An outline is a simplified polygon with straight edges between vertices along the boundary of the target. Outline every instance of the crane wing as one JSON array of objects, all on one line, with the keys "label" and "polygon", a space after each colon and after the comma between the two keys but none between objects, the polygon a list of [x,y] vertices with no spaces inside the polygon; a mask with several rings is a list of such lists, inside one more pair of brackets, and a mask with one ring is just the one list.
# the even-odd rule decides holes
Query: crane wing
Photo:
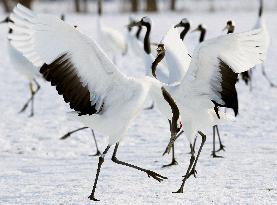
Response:
[{"label": "crane wing", "polygon": [[205,41],[197,46],[194,51],[191,63],[188,71],[178,88],[184,93],[189,93],[194,96],[208,96],[208,99],[214,102],[218,106],[232,108],[237,115],[238,111],[238,100],[235,85],[237,78],[237,74],[248,70],[256,65],[261,63],[265,60],[266,48],[263,38],[263,30],[259,29],[241,33],[231,34]]},{"label": "crane wing", "polygon": [[[37,67],[41,67],[40,71],[48,81],[51,81],[52,85],[55,86],[60,95],[63,95],[65,102],[70,102],[70,107],[81,114],[93,114],[101,111],[105,103],[105,99],[111,91],[118,88],[118,82],[123,84],[128,82],[128,78],[118,71],[114,64],[112,63],[95,42],[71,26],[57,18],[50,15],[41,14],[37,14],[18,3],[10,17],[14,23],[8,25],[15,31],[8,36],[13,46],[20,51]],[[122,90],[118,93],[123,95],[126,91]]]}]

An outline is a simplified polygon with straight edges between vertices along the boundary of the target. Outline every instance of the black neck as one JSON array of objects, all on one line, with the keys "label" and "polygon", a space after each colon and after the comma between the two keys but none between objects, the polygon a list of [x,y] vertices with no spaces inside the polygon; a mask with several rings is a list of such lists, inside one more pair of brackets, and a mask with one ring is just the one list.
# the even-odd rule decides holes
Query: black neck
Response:
[{"label": "black neck", "polygon": [[260,0],[260,1],[259,14],[258,12],[259,17],[261,17],[263,13],[263,0]]},{"label": "black neck", "polygon": [[206,33],[206,29],[203,28],[202,30],[201,28],[199,41],[200,43],[204,41]]},{"label": "black neck", "polygon": [[139,39],[142,28],[142,26],[138,26],[138,29],[136,33],[136,38]]},{"label": "black neck", "polygon": [[152,64],[151,69],[152,69],[152,73],[153,77],[157,78],[156,77],[156,72],[157,66],[161,61],[164,57],[165,55],[165,53],[163,52],[159,54],[158,55]]},{"label": "black neck", "polygon": [[176,135],[178,131],[178,122],[179,116],[180,114],[179,109],[174,100],[169,93],[163,86],[162,88],[161,88],[164,99],[166,100],[171,108],[172,112],[172,119],[170,120],[170,124],[171,138],[174,137],[176,137]]},{"label": "black neck", "polygon": [[[178,107],[175,102],[174,100],[169,93],[164,87],[161,87],[162,93],[164,98],[168,103],[171,108],[172,112],[172,118],[170,121],[170,128],[171,134],[172,134],[176,135],[178,131],[178,123],[179,115],[180,115]],[[162,59],[164,58],[165,54],[165,52],[163,51],[160,53],[159,53],[155,60],[152,64],[152,74],[156,79],[156,70],[157,66]]]},{"label": "black neck", "polygon": [[144,40],[144,49],[147,54],[150,54],[151,52],[150,39],[151,25],[152,24],[148,24],[146,25],[145,25],[147,29]]},{"label": "black neck", "polygon": [[183,41],[186,35],[190,29],[190,25],[188,24],[189,25],[185,26],[183,30],[180,34],[180,39]]}]

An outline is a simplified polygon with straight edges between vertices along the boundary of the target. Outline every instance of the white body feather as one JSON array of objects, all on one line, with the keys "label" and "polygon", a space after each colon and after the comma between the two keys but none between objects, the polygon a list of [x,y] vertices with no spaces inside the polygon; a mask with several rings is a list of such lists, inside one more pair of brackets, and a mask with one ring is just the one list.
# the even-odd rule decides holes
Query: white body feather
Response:
[{"label": "white body feather", "polygon": [[21,52],[20,52],[9,43],[11,42],[8,42],[8,46],[7,44],[8,50],[9,58],[12,65],[15,70],[19,73],[24,76],[30,81],[39,77],[41,77],[41,74],[39,73],[39,69],[32,64],[26,57],[25,58]]},{"label": "white body feather", "polygon": [[41,67],[44,63],[50,64],[56,59],[64,53],[68,53],[72,62],[77,69],[75,71],[78,76],[83,87],[87,86],[90,96],[91,105],[95,105],[96,109],[101,113],[96,114],[79,116],[76,118],[83,122],[91,128],[108,136],[109,136],[109,144],[111,145],[121,140],[126,134],[128,128],[133,120],[140,112],[143,109],[144,103],[153,84],[160,84],[156,80],[146,77],[142,79],[135,79],[129,78],[120,72],[102,50],[94,41],[59,19],[50,15],[41,14],[37,14],[18,4],[11,15],[11,19],[15,22],[8,25],[16,31],[14,34],[9,35],[12,44],[18,49],[36,66]]},{"label": "white body feather", "polygon": [[[189,64],[191,58],[187,55],[187,50],[185,46],[181,40],[178,41],[180,34],[177,28],[171,28],[167,33],[164,38],[162,42],[166,47],[166,54],[165,58],[160,62],[156,71],[156,75],[158,80],[163,83],[170,84],[180,82],[183,78],[185,74]],[[130,46],[134,52],[136,56],[144,60],[145,64],[145,75],[151,77],[152,77],[152,71],[151,67],[153,62],[155,59],[154,55],[155,53],[155,47],[151,45],[151,53],[147,54],[144,50],[142,42],[133,36],[129,34],[128,36]]]},{"label": "white body feather", "polygon": [[191,57],[189,57],[188,51],[185,45],[179,36],[180,36],[180,32],[178,28],[171,27],[173,28],[169,29],[164,38],[162,41],[165,47],[165,57],[163,61],[169,71],[168,81],[168,85],[177,82],[181,82],[181,81],[184,77],[188,69],[191,59]]}]

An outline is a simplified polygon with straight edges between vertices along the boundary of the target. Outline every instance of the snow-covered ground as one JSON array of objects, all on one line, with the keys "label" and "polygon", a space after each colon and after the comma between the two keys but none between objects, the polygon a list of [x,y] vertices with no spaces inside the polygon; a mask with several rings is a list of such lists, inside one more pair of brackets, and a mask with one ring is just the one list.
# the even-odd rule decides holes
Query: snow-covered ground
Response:
[{"label": "snow-covered ground", "polygon": [[[118,158],[156,171],[168,177],[166,181],[159,183],[149,178],[143,173],[115,164],[110,160],[111,151],[106,157],[98,184],[96,195],[102,201],[95,203],[88,200],[95,176],[98,158],[89,157],[95,150],[90,131],[82,131],[65,141],[60,141],[59,137],[72,129],[82,127],[79,123],[68,120],[65,114],[68,109],[63,100],[49,84],[40,79],[42,89],[36,97],[35,106],[36,112],[34,118],[28,118],[27,114],[16,114],[29,96],[27,81],[14,70],[8,59],[6,48],[6,38],[7,28],[1,24],[0,31],[0,114],[0,204],[277,204],[277,198],[277,97],[277,89],[269,88],[268,84],[262,76],[259,68],[255,70],[253,91],[249,93],[249,88],[242,83],[238,83],[240,113],[235,123],[220,127],[224,144],[226,145],[226,152],[220,153],[225,157],[221,159],[214,159],[210,157],[212,146],[211,129],[204,130],[208,137],[197,167],[198,177],[189,179],[187,183],[183,194],[176,194],[170,193],[178,189],[189,162],[189,147],[184,136],[176,144],[178,166],[162,170],[161,165],[170,162],[170,156],[161,157],[169,138],[168,123],[156,110],[144,111],[135,121],[129,131],[129,135],[119,149]],[[168,28],[179,21],[183,17],[189,18],[192,22],[194,27],[200,22],[205,24],[208,30],[208,38],[222,34],[222,29],[225,25],[226,20],[231,19],[235,20],[237,25],[237,31],[244,31],[249,29],[255,24],[256,12],[223,12],[221,13],[180,13],[174,14],[166,13],[154,15],[150,15],[154,21],[153,36],[154,41],[159,41]],[[272,37],[266,68],[273,81],[277,83],[277,41],[275,37],[277,33],[277,12],[268,12],[267,17],[269,30]],[[66,21],[78,25],[80,29],[93,36],[95,25],[95,17],[90,15],[80,16],[69,14]],[[120,61],[120,67],[122,71],[134,76],[143,75],[142,62],[130,55]],[[129,15],[107,15],[103,17],[106,24],[123,31]],[[198,38],[198,34],[190,34],[186,40],[189,48],[193,48]],[[102,150],[107,144],[106,138],[96,133]]]}]

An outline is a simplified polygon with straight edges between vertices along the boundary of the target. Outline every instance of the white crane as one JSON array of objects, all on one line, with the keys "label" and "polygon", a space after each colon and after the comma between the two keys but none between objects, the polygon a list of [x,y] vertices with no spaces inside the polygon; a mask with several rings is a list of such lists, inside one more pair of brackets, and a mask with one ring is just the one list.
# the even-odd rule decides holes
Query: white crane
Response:
[{"label": "white crane", "polygon": [[182,28],[182,29],[180,33],[180,38],[183,42],[184,39],[191,27],[190,23],[187,18],[183,18],[179,23],[174,26],[174,28]]},{"label": "white crane", "polygon": [[200,24],[199,24],[196,29],[195,29],[191,32],[199,31],[200,33],[199,39],[199,43],[203,42],[205,40],[206,34],[206,27],[204,25]]},{"label": "white crane", "polygon": [[[183,44],[181,39],[185,37],[184,31],[187,33],[188,30],[187,21],[183,20],[179,23],[170,29],[169,30],[164,37],[163,42],[167,47],[166,54],[161,53],[159,49],[157,50],[158,56],[154,61],[154,57],[151,52],[150,34],[151,30],[151,20],[147,17],[143,17],[141,20],[136,22],[134,21],[129,24],[129,28],[136,26],[142,26],[147,28],[143,43],[144,51],[141,46],[142,55],[145,57],[146,75],[149,76],[155,76],[160,82],[170,84],[178,82],[182,79],[186,72],[184,63],[190,62],[190,57],[185,49],[184,53],[176,52],[177,47],[177,51],[185,47],[180,47],[180,44]],[[172,147],[172,162],[162,167],[166,167],[178,164],[175,158],[174,144]],[[158,72],[157,65],[162,61],[163,65],[162,67],[168,69],[168,75],[163,72]],[[168,116],[169,126],[172,127],[171,115],[169,113]],[[175,39],[180,38],[179,42],[171,39]],[[165,59],[163,62],[162,60],[165,55]],[[182,125],[180,124],[179,130]],[[138,40],[137,43],[141,43]],[[155,105],[155,99],[153,103]]]},{"label": "white crane", "polygon": [[[140,37],[142,29],[142,26],[138,26],[138,27],[136,31],[137,32],[133,32],[133,27],[127,26],[128,33],[127,31],[126,36],[126,37],[128,44],[128,53],[131,52],[137,57],[138,55],[140,58],[142,51],[142,47],[140,45]],[[136,22],[134,18],[130,17],[129,20],[129,24]]]},{"label": "white crane", "polygon": [[117,63],[117,57],[121,55],[125,55],[127,52],[128,46],[125,37],[124,39],[124,35],[117,30],[110,27],[105,26],[102,21],[102,11],[101,7],[102,3],[102,0],[98,0],[98,15],[96,19],[97,23],[97,39],[100,45],[107,55],[112,59],[114,63]]},{"label": "white crane", "polygon": [[[31,103],[31,108],[29,116],[30,117],[34,116],[34,103],[35,95],[37,94],[41,87],[37,81],[36,79],[42,77],[37,67],[36,67],[13,46],[11,44],[9,40],[8,42],[8,46],[7,44],[9,57],[13,67],[16,71],[28,79],[29,83],[29,88],[31,96],[23,106],[19,113],[23,113],[28,107]],[[11,22],[11,18],[7,17],[2,21],[0,23],[7,23]],[[65,20],[65,15],[61,13],[61,20]],[[10,28],[8,32],[9,34],[13,34],[13,29]]]},{"label": "white crane", "polygon": [[[137,22],[133,22],[127,26],[130,26],[128,27],[141,26],[146,28],[146,32],[144,37],[143,44],[139,41],[137,41],[137,45],[138,49],[135,50],[141,51],[140,52],[140,58],[144,59],[145,65],[145,75],[148,76],[152,76],[152,72],[151,67],[153,62],[155,58],[153,53],[153,43],[151,43],[150,35],[151,35],[152,26],[152,22],[150,18],[148,17],[144,17],[139,21]],[[167,65],[176,62],[174,61],[168,62],[168,61],[167,57],[163,62],[159,64],[159,68],[156,73],[157,78],[160,82],[170,84],[178,82],[182,79],[184,75],[184,71],[182,67],[177,63],[180,61],[177,61],[176,67],[172,68],[172,66]],[[177,27],[169,30],[167,34],[165,35],[165,39],[171,39],[169,38],[173,36],[176,37]],[[150,107],[145,109],[152,109],[154,106],[154,102]],[[168,48],[172,45],[168,44],[167,46]],[[174,49],[171,50],[174,51]],[[166,40],[164,41],[167,42]]]},{"label": "white crane", "polygon": [[[73,134],[82,130],[88,129],[89,127],[89,125],[85,122],[87,121],[83,121],[82,118],[78,118],[78,114],[77,116],[73,113],[67,113],[67,115],[77,121],[81,121],[84,126],[68,132],[60,138],[60,140],[64,140],[68,138]],[[95,154],[88,155],[91,156],[99,156],[101,153],[99,149],[95,134],[93,129],[90,129],[92,134],[93,139],[96,149],[96,150]],[[65,21],[65,14],[61,14],[60,20]],[[77,29],[77,25],[73,25],[75,26],[73,27]]]},{"label": "white crane", "polygon": [[[263,62],[265,58],[266,51],[266,46],[263,40],[264,31],[261,28],[247,32],[227,35],[204,41],[195,48],[190,64],[185,76],[179,84],[164,86],[173,98],[178,106],[183,127],[182,128],[185,135],[191,143],[197,133],[202,137],[202,142],[198,151],[196,158],[191,154],[190,163],[181,185],[177,192],[182,194],[186,180],[192,175],[196,176],[197,173],[195,169],[199,156],[206,139],[206,135],[201,130],[205,128],[220,124],[233,119],[233,117],[220,110],[219,107],[226,107],[234,110],[236,116],[238,113],[238,104],[237,93],[235,85],[237,81],[238,73],[248,70],[254,66]],[[169,153],[171,149],[172,143],[177,139],[173,137],[170,142],[165,152]],[[186,48],[181,44],[184,48],[177,51],[182,54]],[[164,45],[165,53],[167,48]],[[176,37],[174,40],[179,41]],[[157,99],[155,102],[159,102]]]},{"label": "white crane", "polygon": [[[151,65],[154,59],[154,57],[152,53],[153,51],[152,46],[153,48],[153,46],[150,40],[150,36],[152,25],[151,26],[152,22],[151,19],[147,17],[142,17],[141,22],[133,20],[127,26],[129,30],[136,26],[139,28],[146,27],[146,31],[143,39],[143,43],[139,38],[136,38],[130,35],[129,34],[128,39],[130,46],[134,52],[136,57],[144,61],[144,71],[146,76],[152,76],[151,69]],[[157,75],[159,80],[163,82],[167,82],[168,78],[168,73],[165,67],[161,68],[163,69],[159,69]],[[152,102],[150,106],[144,109],[146,110],[150,110],[154,108],[154,102]]]},{"label": "white crane", "polygon": [[[171,139],[166,152],[170,151],[172,143],[176,138],[178,111],[172,104],[171,94],[179,107],[185,135],[191,141],[197,132],[202,136],[202,142],[196,157],[191,156],[190,164],[181,186],[177,192],[182,192],[186,180],[192,175],[196,174],[195,167],[206,137],[200,130],[204,128],[218,124],[225,121],[227,117],[225,113],[220,111],[217,107],[228,107],[238,112],[237,96],[235,85],[237,73],[242,72],[262,62],[265,58],[265,46],[261,38],[263,31],[259,29],[248,32],[223,36],[203,42],[195,50],[188,70],[181,83],[173,85],[163,85],[158,81],[145,77],[141,79],[131,79],[120,73],[95,42],[68,25],[56,18],[48,15],[37,14],[18,4],[10,18],[15,22],[8,25],[17,32],[9,35],[12,44],[18,49],[33,63],[37,66],[43,65],[40,70],[44,76],[63,96],[65,101],[70,103],[71,108],[76,110],[80,116],[89,122],[91,126],[109,137],[109,144],[99,159],[96,177],[90,199],[96,200],[94,195],[101,167],[105,156],[111,145],[116,144],[112,160],[116,163],[128,166],[144,172],[149,176],[159,181],[166,178],[152,171],[145,169],[120,161],[116,157],[119,142],[125,134],[131,122],[142,109],[146,98],[149,92],[155,101],[160,103],[156,106],[167,116],[173,113]],[[167,103],[171,105],[170,109]]]},{"label": "white crane", "polygon": [[[34,98],[40,88],[40,86],[36,80],[36,78],[40,78],[42,77],[40,73],[39,72],[39,68],[35,67],[27,58],[22,55],[22,53],[15,48],[8,41],[8,48],[10,60],[13,65],[14,68],[21,74],[26,77],[29,81],[29,87],[31,95],[30,99],[25,103],[23,107],[20,111],[20,113],[25,111],[30,103],[31,103],[31,112],[29,116],[32,117],[34,114]],[[71,131],[66,134],[59,139],[63,140],[67,138],[72,134],[78,131],[88,128],[89,127],[84,127]],[[93,130],[91,130],[94,141],[96,148],[96,153],[91,156],[98,156],[100,153],[97,143],[95,135]],[[8,16],[7,18],[0,22],[1,23],[7,23],[11,20]],[[65,16],[63,13],[60,18],[63,22],[65,20]],[[13,29],[9,29],[9,34],[13,33]]]},{"label": "white crane", "polygon": [[[217,152],[221,150],[224,150],[224,146],[220,138],[219,130],[217,125],[216,125],[214,126],[213,127],[213,148],[212,155],[214,158],[217,157],[222,157],[215,154]],[[161,56],[166,55],[164,56],[167,57],[168,56],[170,62],[170,58],[172,58],[172,54],[169,54],[165,55],[164,43],[166,43],[167,50],[169,45],[175,45],[171,48],[173,48],[178,52],[176,45],[174,44],[175,40],[170,40],[169,38],[168,42],[164,41],[162,42],[163,44],[160,44],[158,49],[160,49],[158,57],[155,59],[159,61],[159,57],[160,59],[164,58]],[[181,20],[179,24],[175,25],[174,28],[182,28],[182,30],[180,33],[180,39],[183,41],[190,28],[190,24],[188,20],[185,18]],[[200,32],[199,43],[203,42],[205,40],[206,32],[206,28],[201,24],[199,24],[197,28],[191,32],[199,31]],[[217,133],[220,145],[220,148],[217,150],[215,150],[215,133]],[[192,152],[190,152],[193,156],[195,147],[197,136],[196,136],[194,140],[193,144],[190,144],[191,151]],[[190,60],[188,57],[185,61],[188,65],[184,66],[183,67],[184,74],[187,71]],[[172,154],[174,157],[174,145],[172,145]],[[157,65],[156,60],[153,65],[155,70]],[[184,47],[178,50],[182,49],[186,51],[187,54],[187,49],[183,46]],[[184,132],[182,131],[176,136],[178,137]],[[172,39],[176,38],[176,33],[175,36],[173,34]],[[180,41],[178,45],[182,43]],[[171,61],[174,60],[173,58]],[[188,56],[190,56],[189,53]]]},{"label": "white crane", "polygon": [[[159,65],[159,69],[157,69],[156,74],[157,79],[163,83],[172,84],[178,82],[182,79],[185,74],[185,70],[180,63],[180,59],[176,61],[166,57],[161,63],[161,65]],[[148,17],[144,17],[139,21],[129,24],[129,27],[140,26],[145,27],[146,31],[143,42],[143,46],[139,46],[144,49],[140,49],[143,57],[141,57],[145,59],[145,72],[146,76],[152,76],[152,69],[151,71],[152,63],[155,58],[152,52],[152,45],[150,37],[152,28],[152,20]],[[177,44],[171,45],[171,39],[177,37],[179,38],[181,32],[178,30],[178,26],[173,27],[165,34],[163,42],[168,47],[167,52],[174,53],[174,47],[179,45]],[[183,59],[188,60],[190,56],[186,54],[182,54],[174,55]],[[174,68],[172,67],[172,63],[175,63]]]},{"label": "white crane", "polygon": [[[173,124],[172,129],[177,127],[178,111],[172,99],[160,82],[152,78],[146,77],[139,79],[129,78],[122,74],[94,41],[83,34],[73,27],[53,16],[44,14],[37,14],[26,8],[19,3],[14,9],[10,17],[14,21],[9,23],[9,27],[15,31],[9,37],[11,44],[21,51],[36,67],[41,67],[40,70],[46,80],[51,82],[51,85],[55,86],[59,94],[63,95],[64,101],[69,103],[70,107],[75,110],[77,115],[81,118],[94,129],[110,137],[108,145],[104,151],[100,156],[95,180],[92,192],[89,198],[96,201],[95,194],[96,187],[101,167],[104,161],[105,155],[113,144],[116,144],[112,158],[113,162],[133,168],[143,172],[154,179],[160,182],[167,178],[150,170],[146,169],[118,160],[116,156],[120,142],[126,134],[128,128],[134,119],[140,112],[143,108],[144,102],[149,93],[158,97],[168,108],[170,115],[173,111]],[[172,107],[170,112],[169,103]]]},{"label": "white crane", "polygon": [[[128,50],[129,52],[132,48],[133,53],[139,54],[141,53],[137,51],[137,43],[142,29],[141,25],[136,32],[135,34],[136,38],[135,39],[131,33],[131,27],[128,27],[127,38],[125,39],[127,39],[129,43]],[[70,116],[74,118],[74,120],[81,121],[84,126],[85,127],[78,128],[67,133],[61,137],[59,138],[62,140],[68,139],[71,135],[75,133],[89,128],[89,124],[85,123],[87,122],[81,119],[83,118],[77,119],[79,118],[78,115],[74,116],[74,114],[70,114]],[[94,131],[91,129],[92,134],[94,141],[96,149],[96,153],[89,156],[99,156],[101,153],[98,146]],[[130,22],[134,22],[133,18],[130,18]],[[101,13],[101,11],[99,8],[100,12],[98,13]]]},{"label": "white crane", "polygon": [[[8,46],[7,44],[9,57],[13,68],[19,73],[28,79],[29,83],[29,88],[31,96],[23,106],[19,113],[23,113],[28,108],[29,104],[31,104],[31,108],[30,112],[29,117],[32,117],[34,114],[34,102],[35,96],[38,92],[40,90],[40,86],[36,79],[41,77],[41,75],[39,72],[38,68],[34,66],[33,65],[27,58],[23,56],[21,52],[18,51],[15,47],[11,45],[10,41],[8,41]],[[1,21],[0,23],[8,23],[12,20],[8,17]],[[10,28],[8,33],[11,34],[14,32],[13,29]]]},{"label": "white crane", "polygon": [[[213,150],[211,154],[212,157],[215,158],[222,158],[222,156],[216,155],[216,152],[218,152],[222,150],[225,151],[225,147],[222,142],[219,131],[218,125],[214,125],[212,129],[213,129]],[[206,27],[201,24],[199,24],[196,29],[191,32],[199,31],[200,33],[199,39],[199,43],[203,42],[205,39],[207,32],[207,31]],[[217,151],[215,148],[215,134],[217,134],[219,142],[219,148]],[[229,24],[233,22],[229,21],[227,23],[228,34],[229,34],[229,30],[233,28],[231,24],[229,27]],[[197,136],[196,136],[193,143],[192,148],[192,152],[194,152],[195,144],[196,144]]]},{"label": "white crane", "polygon": [[[136,21],[131,22],[128,26],[130,28],[138,26],[145,27],[146,29],[145,35],[142,43],[140,40],[136,40],[136,45],[134,42],[133,46],[136,47],[137,53],[140,52],[139,56],[138,54],[137,56],[142,59],[144,59],[144,63],[145,73],[146,76],[152,76],[151,66],[153,61],[155,58],[152,53],[152,46],[150,37],[152,28],[152,22],[150,18],[148,17],[142,17],[140,21],[134,22]],[[167,68],[163,67],[157,71],[157,78],[162,82],[169,83],[169,76]]]}]

